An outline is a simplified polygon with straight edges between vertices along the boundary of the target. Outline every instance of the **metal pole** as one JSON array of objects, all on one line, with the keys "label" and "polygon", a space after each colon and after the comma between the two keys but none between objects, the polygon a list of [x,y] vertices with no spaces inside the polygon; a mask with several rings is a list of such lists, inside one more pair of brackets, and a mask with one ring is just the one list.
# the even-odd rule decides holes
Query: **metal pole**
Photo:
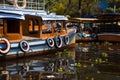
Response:
[{"label": "metal pole", "polygon": [[5,0],[3,0],[4,7],[5,9]]},{"label": "metal pole", "polygon": [[114,5],[114,14],[116,11],[116,5]]}]

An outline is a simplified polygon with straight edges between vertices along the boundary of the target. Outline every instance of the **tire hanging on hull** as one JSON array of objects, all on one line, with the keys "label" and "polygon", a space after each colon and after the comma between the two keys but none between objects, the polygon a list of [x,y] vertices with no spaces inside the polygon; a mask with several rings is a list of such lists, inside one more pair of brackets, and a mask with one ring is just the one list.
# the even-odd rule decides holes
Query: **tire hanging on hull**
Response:
[{"label": "tire hanging on hull", "polygon": [[29,51],[30,47],[27,41],[24,40],[20,42],[20,49],[24,52],[25,52]]},{"label": "tire hanging on hull", "polygon": [[52,46],[53,48],[55,44],[53,39],[51,38],[49,38],[45,41],[47,41],[48,46],[52,48]]},{"label": "tire hanging on hull", "polygon": [[7,47],[3,50],[4,49],[0,49],[0,53],[5,54],[9,52],[10,48],[10,42],[5,38],[0,38],[0,42],[1,41],[5,42],[6,46],[4,47]]},{"label": "tire hanging on hull", "polygon": [[63,44],[62,39],[60,36],[56,36],[55,39],[55,43],[57,48],[61,48],[62,46],[62,42]]}]

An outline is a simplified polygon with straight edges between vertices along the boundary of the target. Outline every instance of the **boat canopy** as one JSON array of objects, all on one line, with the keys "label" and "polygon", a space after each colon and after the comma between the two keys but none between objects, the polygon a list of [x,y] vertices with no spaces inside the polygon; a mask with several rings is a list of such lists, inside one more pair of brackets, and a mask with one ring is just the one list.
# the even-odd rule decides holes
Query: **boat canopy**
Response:
[{"label": "boat canopy", "polygon": [[35,16],[47,15],[46,11],[42,10],[34,10],[24,9],[22,10],[23,14],[31,15],[35,15],[33,16],[37,15]]},{"label": "boat canopy", "polygon": [[23,9],[9,8],[0,8],[0,18],[6,18],[10,19],[8,18],[12,19],[10,18],[15,19],[20,19],[24,20],[25,19],[25,15],[30,15],[42,17],[42,20],[49,20],[47,21],[52,20],[60,20],[58,21],[63,20],[68,20],[66,16],[62,15],[57,15],[54,13],[47,14],[47,12],[43,10],[37,10]]},{"label": "boat canopy", "polygon": [[6,9],[0,9],[0,18],[9,19],[17,19],[24,20],[25,18],[24,17],[24,13],[23,15],[22,11],[18,10]]},{"label": "boat canopy", "polygon": [[66,16],[61,15],[57,15],[53,13],[52,13],[48,15],[43,15],[41,16],[44,21],[49,20],[47,21],[51,20],[55,20],[58,21],[65,20],[63,21],[68,20]]}]

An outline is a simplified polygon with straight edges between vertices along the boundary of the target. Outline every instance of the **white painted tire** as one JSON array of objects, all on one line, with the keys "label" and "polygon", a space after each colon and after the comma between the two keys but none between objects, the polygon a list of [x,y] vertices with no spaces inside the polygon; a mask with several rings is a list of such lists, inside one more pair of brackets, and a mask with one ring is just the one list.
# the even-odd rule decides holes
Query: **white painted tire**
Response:
[{"label": "white painted tire", "polygon": [[27,41],[24,40],[20,42],[20,49],[24,52],[25,52],[29,51],[30,47]]},{"label": "white painted tire", "polygon": [[62,38],[60,36],[56,36],[55,39],[55,43],[57,48],[61,48],[62,46],[62,42],[63,44]]},{"label": "white painted tire", "polygon": [[55,44],[53,39],[52,38],[48,38],[47,41],[48,46],[53,47],[54,47]]},{"label": "white painted tire", "polygon": [[25,8],[27,3],[26,4],[26,0],[23,0],[23,6],[20,7],[18,4],[18,0],[14,0],[14,6],[19,9],[24,9]]},{"label": "white painted tire", "polygon": [[10,42],[5,38],[0,38],[0,41],[4,41],[6,45],[6,48],[4,50],[0,49],[0,53],[5,54],[9,52],[10,48]]},{"label": "white painted tire", "polygon": [[65,36],[64,39],[65,44],[68,45],[70,41],[69,40],[69,36]]}]

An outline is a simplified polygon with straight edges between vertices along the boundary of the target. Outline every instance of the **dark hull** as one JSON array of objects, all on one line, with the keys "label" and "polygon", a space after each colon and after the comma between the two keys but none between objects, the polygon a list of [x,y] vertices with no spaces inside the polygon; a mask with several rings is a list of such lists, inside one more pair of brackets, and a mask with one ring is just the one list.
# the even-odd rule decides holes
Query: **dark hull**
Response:
[{"label": "dark hull", "polygon": [[98,41],[107,41],[120,42],[120,34],[111,34],[105,33],[107,34],[98,34]]}]

